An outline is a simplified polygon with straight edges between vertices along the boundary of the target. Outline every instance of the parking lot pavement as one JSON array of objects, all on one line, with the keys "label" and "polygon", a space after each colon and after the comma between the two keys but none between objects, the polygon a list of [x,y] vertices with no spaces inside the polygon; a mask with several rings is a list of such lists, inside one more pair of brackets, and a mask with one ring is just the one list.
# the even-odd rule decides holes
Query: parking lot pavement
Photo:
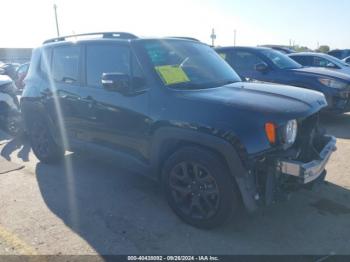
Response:
[{"label": "parking lot pavement", "polygon": [[336,117],[323,119],[323,124],[330,133],[338,137],[338,149],[332,157],[328,166],[327,184],[321,186],[314,191],[301,191],[293,195],[292,200],[263,209],[253,215],[237,214],[238,218],[221,228],[209,231],[195,229],[181,222],[168,207],[156,183],[125,170],[121,170],[116,163],[109,163],[76,154],[67,155],[63,164],[51,166],[40,163],[35,159],[27,143],[19,140],[13,140],[0,133],[0,148],[1,156],[9,160],[25,165],[24,169],[0,175],[0,227],[0,254],[12,254],[34,252],[42,254],[204,254],[350,254],[350,115]]}]

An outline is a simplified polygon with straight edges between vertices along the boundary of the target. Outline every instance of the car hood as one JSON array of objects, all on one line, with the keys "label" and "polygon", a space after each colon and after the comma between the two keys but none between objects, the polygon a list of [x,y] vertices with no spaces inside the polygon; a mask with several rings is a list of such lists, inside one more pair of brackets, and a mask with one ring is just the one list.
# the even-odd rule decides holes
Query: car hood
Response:
[{"label": "car hood", "polygon": [[190,91],[186,92],[186,96],[192,98],[205,100],[205,102],[214,102],[222,105],[229,106],[241,111],[252,111],[266,115],[273,114],[277,117],[288,118],[293,118],[306,117],[318,111],[327,106],[327,103],[323,94],[319,92],[311,90],[290,86],[272,84],[252,83],[240,82],[220,87],[201,90]]},{"label": "car hood", "polygon": [[0,86],[6,84],[11,83],[12,81],[10,77],[6,75],[0,75]]},{"label": "car hood", "polygon": [[340,69],[335,69],[335,71],[349,75],[350,75],[350,67],[344,67]]},{"label": "car hood", "polygon": [[291,71],[305,75],[310,75],[326,77],[338,78],[339,79],[350,82],[350,77],[349,73],[342,72],[342,71],[327,69],[328,68],[309,67],[302,67],[304,68],[292,69],[291,70]]}]

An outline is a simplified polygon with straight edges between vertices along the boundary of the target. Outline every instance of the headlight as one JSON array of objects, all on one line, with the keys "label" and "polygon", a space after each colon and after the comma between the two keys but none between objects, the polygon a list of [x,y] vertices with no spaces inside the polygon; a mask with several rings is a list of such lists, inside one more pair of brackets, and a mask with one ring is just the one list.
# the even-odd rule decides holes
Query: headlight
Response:
[{"label": "headlight", "polygon": [[284,144],[291,145],[295,142],[297,136],[298,126],[297,121],[295,120],[290,120],[285,126],[283,132],[283,140]]},{"label": "headlight", "polygon": [[328,78],[319,78],[318,81],[322,84],[328,87],[339,89],[342,89],[347,87],[347,83],[337,80]]}]

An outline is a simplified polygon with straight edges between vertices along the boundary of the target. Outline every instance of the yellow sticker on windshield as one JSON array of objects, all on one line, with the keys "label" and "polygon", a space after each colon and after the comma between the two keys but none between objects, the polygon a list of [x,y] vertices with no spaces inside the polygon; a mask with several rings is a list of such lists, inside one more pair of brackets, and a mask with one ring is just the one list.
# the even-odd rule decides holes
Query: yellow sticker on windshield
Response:
[{"label": "yellow sticker on windshield", "polygon": [[173,84],[189,82],[190,80],[182,68],[177,65],[166,65],[164,66],[159,66],[155,67],[156,70],[162,79],[164,83],[164,84],[169,85]]},{"label": "yellow sticker on windshield", "polygon": [[219,53],[220,56],[225,60],[226,60],[226,54],[224,53]]}]

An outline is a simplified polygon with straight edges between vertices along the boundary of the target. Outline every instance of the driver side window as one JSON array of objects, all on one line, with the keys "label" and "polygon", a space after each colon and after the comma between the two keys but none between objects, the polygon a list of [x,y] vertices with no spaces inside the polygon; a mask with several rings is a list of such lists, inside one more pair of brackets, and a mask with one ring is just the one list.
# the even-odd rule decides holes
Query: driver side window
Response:
[{"label": "driver side window", "polygon": [[128,47],[123,45],[97,44],[95,45],[88,45],[86,49],[86,81],[88,86],[97,87],[102,87],[101,81],[101,77],[103,73],[122,73],[130,75],[130,51]]},{"label": "driver side window", "polygon": [[134,90],[138,91],[144,87],[144,82],[143,72],[140,63],[127,45],[107,44],[97,44],[95,45],[88,45],[86,48],[86,81],[88,86],[93,87],[102,87],[101,81],[101,77],[103,73],[122,73],[127,75],[133,77],[132,82],[132,86]]},{"label": "driver side window", "polygon": [[242,71],[250,71],[255,70],[255,65],[259,64],[260,63],[264,63],[262,62],[264,61],[254,54],[246,51],[236,51],[229,53],[227,57],[227,61],[235,70]]},{"label": "driver side window", "polygon": [[315,57],[317,56],[313,57],[313,66],[316,67],[335,67],[335,65],[333,63],[326,59],[319,57]]}]

